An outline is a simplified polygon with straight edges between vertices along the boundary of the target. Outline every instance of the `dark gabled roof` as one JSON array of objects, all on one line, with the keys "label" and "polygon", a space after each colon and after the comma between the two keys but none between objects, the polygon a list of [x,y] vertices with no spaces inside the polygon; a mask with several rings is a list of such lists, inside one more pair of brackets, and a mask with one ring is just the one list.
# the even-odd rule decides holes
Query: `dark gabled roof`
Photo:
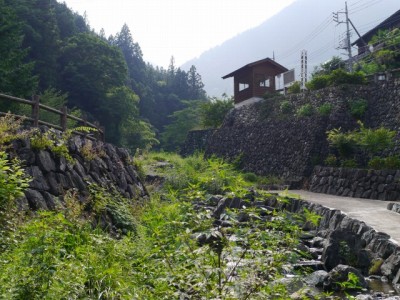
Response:
[{"label": "dark gabled roof", "polygon": [[267,62],[273,65],[278,68],[281,72],[282,73],[288,71],[288,69],[271,59],[270,58],[266,58],[264,59],[250,63],[228,74],[222,77],[224,79],[234,76],[237,73],[245,69],[250,68],[257,65],[262,64]]},{"label": "dark gabled roof", "polygon": [[383,30],[391,28],[394,24],[399,23],[400,23],[400,10],[398,10],[398,11],[373,28],[359,38],[350,45],[355,45],[362,41],[363,40],[367,42],[368,41],[380,30]]}]

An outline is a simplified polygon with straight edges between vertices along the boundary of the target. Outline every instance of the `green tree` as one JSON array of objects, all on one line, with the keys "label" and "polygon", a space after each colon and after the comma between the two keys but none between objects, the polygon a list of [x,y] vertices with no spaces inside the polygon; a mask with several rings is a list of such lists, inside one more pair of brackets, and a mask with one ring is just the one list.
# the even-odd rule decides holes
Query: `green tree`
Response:
[{"label": "green tree", "polygon": [[35,62],[34,73],[39,76],[39,89],[42,91],[51,86],[55,86],[58,80],[57,61],[59,50],[60,39],[59,34],[59,30],[56,17],[55,8],[57,2],[53,0],[31,0],[33,1],[18,0],[14,1],[6,0],[15,10],[19,18],[23,24],[23,34],[24,32],[23,45],[24,48],[29,48],[28,55],[28,59]]},{"label": "green tree", "polygon": [[159,143],[152,125],[145,120],[138,118],[129,118],[121,123],[121,146],[122,146],[128,149],[133,153],[138,149],[150,150],[154,146],[159,144]]},{"label": "green tree", "polygon": [[331,59],[321,64],[314,69],[312,76],[328,75],[329,74],[333,71],[339,69],[344,69],[345,67],[345,63],[342,58],[337,56],[333,56]]},{"label": "green tree", "polygon": [[187,135],[190,130],[194,129],[200,125],[200,105],[204,101],[199,100],[195,101],[182,101],[187,106],[183,109],[175,112],[169,117],[172,119],[172,123],[166,126],[165,125],[165,130],[161,135],[162,146],[165,150],[174,151],[178,149],[182,145],[185,140]]},{"label": "green tree", "polygon": [[208,127],[215,128],[219,127],[222,123],[226,114],[230,110],[234,107],[233,101],[233,97],[228,98],[225,94],[221,100],[215,97],[209,99],[209,101],[200,104],[200,111],[201,125],[206,128]]},{"label": "green tree", "polygon": [[204,85],[202,82],[201,75],[197,73],[196,66],[192,65],[188,73],[188,85],[189,99],[194,99],[198,100],[201,99],[205,99],[206,94],[205,93],[204,89]]},{"label": "green tree", "polygon": [[110,37],[109,40],[111,44],[117,46],[121,51],[125,59],[127,65],[131,88],[136,91],[137,85],[144,80],[145,66],[143,59],[143,55],[139,44],[134,42],[129,27],[125,23],[119,33],[114,37]]},{"label": "green tree", "polygon": [[151,125],[146,121],[139,117],[139,108],[138,110],[139,97],[129,88],[125,86],[121,87],[115,87],[108,91],[106,98],[106,102],[101,109],[101,113],[108,121],[105,128],[107,140],[113,143],[124,147],[131,150],[133,154],[137,148],[144,149],[150,149],[153,145],[157,145],[159,143],[155,136],[155,133]]},{"label": "green tree", "polygon": [[64,40],[76,34],[90,31],[89,27],[84,18],[84,17],[70,10],[65,3],[61,3],[55,2],[55,11],[59,34],[60,40]]},{"label": "green tree", "polygon": [[[22,29],[22,23],[18,21],[15,11],[10,6],[6,5],[5,0],[0,0],[0,82],[0,92],[16,96],[25,97],[30,97],[37,87],[37,78],[33,74],[34,62],[26,63],[25,60],[27,53],[27,49],[24,49],[22,45],[23,36]],[[0,102],[0,106],[3,111],[6,111],[12,107]]]},{"label": "green tree", "polygon": [[112,143],[119,145],[121,145],[122,140],[121,129],[123,123],[130,119],[138,118],[139,113],[138,106],[139,98],[132,90],[125,86],[119,87],[114,87],[109,90],[106,94],[106,98],[104,102],[98,110],[98,116],[103,120],[107,120],[105,129],[106,139]]},{"label": "green tree", "polygon": [[127,66],[120,50],[110,45],[93,34],[81,33],[70,38],[65,42],[61,50],[60,62],[61,66],[60,74],[62,79],[60,83],[60,89],[69,93],[69,105],[77,107],[93,115],[97,115],[100,111],[102,118],[98,120],[104,124],[109,122],[102,106],[106,103],[106,95],[112,88],[123,86],[127,81]]}]

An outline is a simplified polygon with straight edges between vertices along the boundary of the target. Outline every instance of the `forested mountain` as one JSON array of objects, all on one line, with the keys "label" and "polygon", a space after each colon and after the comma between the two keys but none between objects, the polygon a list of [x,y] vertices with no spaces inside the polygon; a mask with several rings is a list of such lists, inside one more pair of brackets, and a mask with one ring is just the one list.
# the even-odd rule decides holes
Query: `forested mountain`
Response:
[{"label": "forested mountain", "polygon": [[[194,66],[187,72],[175,67],[172,57],[168,70],[152,66],[143,61],[143,56],[139,44],[135,43],[128,26],[124,25],[119,33],[114,36],[106,37],[93,31],[84,17],[70,10],[65,3],[60,3],[55,0],[0,0],[0,92],[29,99],[33,93],[47,95],[44,99],[49,99],[48,94],[53,94],[54,98],[62,99],[70,109],[75,108],[92,120],[99,121],[106,129],[106,139],[110,142],[133,149],[144,148],[157,143],[157,137],[172,120],[169,116],[176,111],[184,108],[188,100],[206,100],[206,96],[201,78]],[[8,104],[0,103],[2,110],[23,110]]]}]

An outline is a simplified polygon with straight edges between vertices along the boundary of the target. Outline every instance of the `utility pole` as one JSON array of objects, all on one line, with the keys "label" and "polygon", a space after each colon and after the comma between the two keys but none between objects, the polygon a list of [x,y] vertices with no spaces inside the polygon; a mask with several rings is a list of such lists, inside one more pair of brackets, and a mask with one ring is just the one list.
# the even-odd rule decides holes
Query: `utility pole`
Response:
[{"label": "utility pole", "polygon": [[352,53],[351,49],[350,32],[350,27],[348,13],[347,2],[345,2],[345,13],[346,17],[347,35],[347,47],[349,59],[348,66],[349,66],[349,70],[351,73],[352,69]]},{"label": "utility pole", "polygon": [[[346,24],[346,33],[345,46],[344,46],[339,49],[343,49],[347,50],[348,58],[348,63],[347,61],[348,69],[351,73],[352,69],[352,54],[350,36],[350,22],[351,22],[348,15],[348,11],[347,2],[345,2],[345,11],[343,12],[339,12],[333,13],[333,21],[337,23],[338,25],[344,23]],[[345,14],[345,21],[339,21],[339,14]]]},{"label": "utility pole", "polygon": [[307,50],[302,50],[301,53],[301,85],[302,89],[304,89],[306,88],[305,85],[307,81]]}]

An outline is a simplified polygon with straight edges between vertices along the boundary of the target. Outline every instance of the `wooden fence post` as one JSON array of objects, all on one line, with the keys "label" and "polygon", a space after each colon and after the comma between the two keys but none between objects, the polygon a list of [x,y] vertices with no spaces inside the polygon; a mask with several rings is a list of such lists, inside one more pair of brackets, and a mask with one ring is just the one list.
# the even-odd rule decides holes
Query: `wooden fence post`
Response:
[{"label": "wooden fence post", "polygon": [[32,113],[33,125],[34,127],[38,127],[39,123],[39,113],[40,105],[39,107],[40,100],[38,95],[34,95],[32,98]]},{"label": "wooden fence post", "polygon": [[66,106],[64,105],[61,110],[62,114],[60,116],[60,122],[61,124],[60,123],[63,132],[65,132],[67,129],[67,118],[68,110]]}]

